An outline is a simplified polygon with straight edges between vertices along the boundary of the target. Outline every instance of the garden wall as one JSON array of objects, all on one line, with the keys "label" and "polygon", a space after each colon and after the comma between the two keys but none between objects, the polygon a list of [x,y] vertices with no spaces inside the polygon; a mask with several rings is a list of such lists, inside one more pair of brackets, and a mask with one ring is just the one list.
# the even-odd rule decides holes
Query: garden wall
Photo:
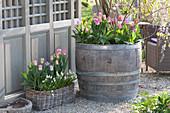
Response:
[{"label": "garden wall", "polygon": [[23,88],[20,84],[23,80],[21,76],[21,72],[26,72],[27,67],[31,61],[36,60],[42,57],[49,59],[50,55],[55,52],[55,49],[59,48],[69,50],[70,62],[69,67],[75,70],[75,59],[74,55],[75,49],[74,50],[75,44],[75,40],[68,37],[71,33],[71,28],[73,28],[74,22],[77,19],[81,17],[81,0],[0,0],[0,100],[6,99],[11,97],[18,96],[23,94]]}]

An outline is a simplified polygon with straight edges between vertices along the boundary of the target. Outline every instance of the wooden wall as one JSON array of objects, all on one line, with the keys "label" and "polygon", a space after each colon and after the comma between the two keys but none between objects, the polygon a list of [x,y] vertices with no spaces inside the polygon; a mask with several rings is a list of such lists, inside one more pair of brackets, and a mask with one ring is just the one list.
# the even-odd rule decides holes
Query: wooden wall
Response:
[{"label": "wooden wall", "polygon": [[71,30],[76,20],[81,18],[81,0],[0,0],[0,100],[8,99],[11,95],[16,96],[23,94],[23,88],[20,84],[23,80],[21,76],[21,72],[26,72],[30,61],[37,60],[42,57],[49,59],[50,55],[54,53],[57,48],[65,49],[68,50],[70,58],[69,67],[75,71],[75,39],[68,37],[72,33]]}]

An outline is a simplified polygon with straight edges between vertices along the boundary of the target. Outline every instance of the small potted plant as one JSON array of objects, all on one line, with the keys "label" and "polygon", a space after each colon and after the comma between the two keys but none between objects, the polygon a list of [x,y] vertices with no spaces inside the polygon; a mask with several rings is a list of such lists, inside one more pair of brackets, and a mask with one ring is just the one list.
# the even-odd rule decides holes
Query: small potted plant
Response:
[{"label": "small potted plant", "polygon": [[30,66],[28,66],[28,73],[22,73],[23,79],[24,77],[24,81],[21,85],[27,86],[26,89],[26,95],[27,99],[31,100],[33,104],[33,107],[39,110],[43,110],[48,109],[61,104],[71,102],[74,100],[74,86],[73,82],[76,78],[74,73],[69,70],[67,73],[66,69],[68,61],[67,52],[68,51],[64,50],[58,49],[56,54],[52,55],[50,59],[50,62],[45,62],[45,59],[43,58],[40,59],[40,63],[39,66],[36,60],[30,63]]},{"label": "small potted plant", "polygon": [[91,100],[97,101],[112,102],[116,102],[125,100],[133,98],[137,96],[139,82],[140,76],[141,50],[141,44],[139,40],[141,39],[140,31],[138,23],[140,19],[136,19],[133,21],[129,21],[125,16],[119,15],[117,19],[115,18],[111,19],[111,17],[107,17],[101,13],[99,13],[98,17],[93,19],[87,24],[84,22],[81,23],[80,21],[77,22],[78,26],[75,26],[74,35],[70,35],[75,38],[77,42],[76,47],[76,63],[77,73],[80,91],[81,96]]}]

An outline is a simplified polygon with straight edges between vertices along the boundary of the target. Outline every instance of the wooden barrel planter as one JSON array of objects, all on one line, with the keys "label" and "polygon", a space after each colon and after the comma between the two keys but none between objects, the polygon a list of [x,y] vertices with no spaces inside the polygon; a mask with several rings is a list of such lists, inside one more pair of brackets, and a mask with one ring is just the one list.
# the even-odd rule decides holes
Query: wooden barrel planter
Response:
[{"label": "wooden barrel planter", "polygon": [[107,45],[103,46],[101,45],[85,44],[77,43],[76,48],[76,64],[80,93],[81,96],[91,100],[97,101],[108,102],[117,102],[126,100],[134,98],[137,96],[139,83],[140,79],[140,75],[141,53],[141,43],[139,43],[132,45]]}]

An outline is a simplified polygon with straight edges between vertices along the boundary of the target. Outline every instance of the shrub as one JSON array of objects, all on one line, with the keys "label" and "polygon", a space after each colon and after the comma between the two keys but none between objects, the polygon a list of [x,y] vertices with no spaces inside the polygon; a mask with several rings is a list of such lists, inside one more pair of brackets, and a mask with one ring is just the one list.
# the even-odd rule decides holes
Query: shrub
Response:
[{"label": "shrub", "polygon": [[[133,103],[132,104],[132,113],[170,113],[170,98],[168,94],[168,92],[164,92],[162,95],[150,96],[149,93],[145,92],[141,95],[139,95],[138,101]],[[146,97],[144,98],[140,97],[142,96]]]}]

